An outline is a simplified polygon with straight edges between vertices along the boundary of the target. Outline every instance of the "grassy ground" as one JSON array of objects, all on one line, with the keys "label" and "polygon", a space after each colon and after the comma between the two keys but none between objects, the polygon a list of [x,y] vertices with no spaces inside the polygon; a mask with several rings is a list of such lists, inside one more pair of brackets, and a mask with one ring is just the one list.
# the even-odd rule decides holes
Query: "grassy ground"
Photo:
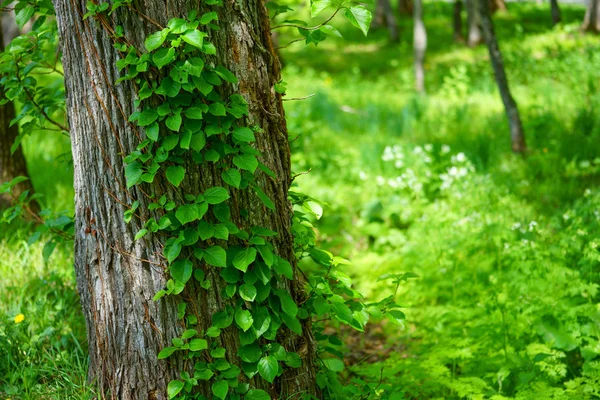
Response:
[{"label": "grassy ground", "polygon": [[[414,271],[422,277],[402,286],[397,300],[406,306],[407,321],[403,330],[376,320],[365,340],[348,333],[346,379],[364,379],[399,398],[592,398],[597,395],[600,318],[597,288],[600,258],[597,253],[600,155],[599,87],[600,44],[597,37],[581,35],[577,29],[585,11],[580,7],[563,7],[564,24],[551,29],[549,5],[509,3],[509,12],[494,17],[511,87],[521,111],[531,152],[525,159],[511,154],[508,127],[484,46],[473,49],[451,42],[451,3],[429,3],[424,6],[429,43],[426,65],[426,95],[415,94],[413,88],[410,21],[401,17],[401,43],[389,44],[385,30],[372,32],[367,38],[337,19],[345,40],[329,39],[315,48],[296,43],[282,50],[289,98],[316,95],[305,101],[286,102],[295,173],[313,169],[295,180],[304,192],[326,202],[325,215],[318,223],[320,239],[328,249],[355,262],[349,271],[369,301],[390,292],[389,282],[376,280],[381,274]],[[2,233],[0,245],[0,358],[0,397],[31,399],[76,399],[90,397],[85,384],[85,328],[77,301],[70,248],[59,246],[47,263],[41,256],[42,244],[28,245],[25,230],[13,228]],[[72,173],[68,162],[57,162],[69,146],[62,138],[40,134],[24,144],[34,183],[53,209],[72,209]],[[282,33],[281,45],[292,38],[293,31]],[[24,322],[14,323],[17,314],[24,314]]]}]

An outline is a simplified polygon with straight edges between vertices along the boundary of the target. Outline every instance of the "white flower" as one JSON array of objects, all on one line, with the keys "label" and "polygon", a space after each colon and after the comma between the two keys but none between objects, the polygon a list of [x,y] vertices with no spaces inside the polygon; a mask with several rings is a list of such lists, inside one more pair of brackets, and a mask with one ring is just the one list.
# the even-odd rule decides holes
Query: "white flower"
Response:
[{"label": "white flower", "polygon": [[424,151],[423,150],[421,146],[418,146],[414,148],[413,153],[416,154],[420,154]]},{"label": "white flower", "polygon": [[449,145],[444,144],[443,146],[442,144],[441,150],[443,154],[445,154],[449,153],[451,149]]},{"label": "white flower", "polygon": [[515,223],[514,223],[511,229],[514,231],[520,229],[521,227],[521,223],[517,222]]},{"label": "white flower", "polygon": [[396,168],[402,168],[404,165],[403,161],[401,160],[396,160],[395,165]]},{"label": "white flower", "polygon": [[536,221],[531,221],[529,224],[529,231],[534,231],[537,225],[538,225]]},{"label": "white flower", "polygon": [[431,144],[426,144],[424,147],[425,151],[430,152],[433,150],[433,145]]},{"label": "white flower", "polygon": [[383,186],[385,183],[385,179],[381,176],[377,176],[376,178],[376,182],[379,186]]},{"label": "white flower", "polygon": [[466,161],[466,157],[464,153],[461,152],[456,155],[456,159],[458,162],[462,162]]},{"label": "white flower", "polygon": [[360,171],[359,174],[359,179],[363,181],[367,180],[368,176],[364,171]]}]

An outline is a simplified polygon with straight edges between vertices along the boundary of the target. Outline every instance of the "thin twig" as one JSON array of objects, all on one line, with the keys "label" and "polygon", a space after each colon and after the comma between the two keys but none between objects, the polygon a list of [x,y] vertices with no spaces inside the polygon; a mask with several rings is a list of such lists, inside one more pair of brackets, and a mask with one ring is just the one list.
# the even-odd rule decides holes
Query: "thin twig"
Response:
[{"label": "thin twig", "polygon": [[308,30],[310,31],[319,29],[323,26],[325,25],[332,20],[341,9],[342,8],[338,8],[328,19],[320,24],[317,25],[312,27],[308,27],[296,24],[282,24],[271,28],[271,30],[273,30],[285,27],[293,27],[304,30]]},{"label": "thin twig", "polygon": [[285,98],[281,100],[283,101],[298,101],[305,100],[312,97],[316,95],[315,93],[309,95],[308,96],[296,98]]}]

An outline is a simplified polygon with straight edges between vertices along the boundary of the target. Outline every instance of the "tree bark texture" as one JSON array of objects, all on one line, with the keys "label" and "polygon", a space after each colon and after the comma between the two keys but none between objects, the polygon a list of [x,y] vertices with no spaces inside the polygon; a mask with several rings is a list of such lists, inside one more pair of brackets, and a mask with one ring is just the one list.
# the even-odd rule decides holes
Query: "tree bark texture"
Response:
[{"label": "tree bark texture", "polygon": [[[193,268],[203,268],[212,285],[208,291],[194,286],[190,280],[181,296],[168,296],[156,302],[151,299],[166,283],[166,262],[162,257],[162,245],[157,236],[148,236],[135,242],[134,237],[141,225],[140,221],[124,222],[123,213],[134,200],[140,201],[139,215],[146,220],[151,214],[145,193],[165,193],[172,199],[181,198],[184,193],[200,193],[211,186],[223,186],[218,168],[188,162],[186,176],[179,188],[173,188],[157,175],[154,183],[126,190],[123,156],[131,153],[143,138],[143,133],[126,121],[134,109],[135,90],[130,82],[114,85],[119,76],[116,64],[119,57],[106,30],[94,19],[81,19],[86,10],[86,0],[54,0],[62,43],[68,115],[71,132],[76,196],[75,261],[78,288],[87,324],[90,360],[89,377],[96,380],[103,397],[122,400],[165,400],[167,383],[187,367],[181,360],[157,360],[157,353],[184,330],[177,318],[177,303],[184,299],[198,318],[198,332],[211,326],[211,316],[231,302],[221,295],[225,285],[216,268],[208,268],[197,261]],[[263,154],[262,160],[277,176],[276,180],[263,175],[257,175],[257,183],[275,204],[277,212],[271,212],[249,191],[230,190],[231,219],[238,227],[262,226],[279,232],[273,243],[278,254],[295,265],[291,229],[292,210],[286,196],[290,183],[290,152],[281,97],[272,90],[280,75],[280,67],[272,46],[268,15],[261,0],[242,2],[226,0],[216,10],[202,3],[183,0],[141,0],[134,5],[136,12],[122,8],[112,14],[110,25],[122,25],[128,41],[142,49],[146,36],[160,29],[149,21],[153,20],[164,27],[172,17],[184,17],[189,9],[200,7],[200,13],[218,11],[220,30],[211,32],[209,39],[216,46],[217,54],[212,61],[229,69],[240,79],[234,90],[244,96],[249,105],[248,126],[259,125],[264,131],[257,136],[256,146]],[[305,321],[301,337],[281,327],[279,342],[289,351],[297,351],[303,359],[302,367],[288,370],[271,385],[257,376],[249,380],[250,386],[267,390],[273,398],[294,398],[304,393],[315,394],[315,347],[309,322]],[[230,326],[217,339],[227,350],[226,358],[233,364],[240,365],[237,353],[239,343],[237,331]],[[304,296],[298,277],[294,281],[279,283],[298,300]],[[210,385],[200,387],[201,393],[211,399]]]},{"label": "tree bark texture", "polygon": [[[10,101],[5,104],[0,106],[0,183],[8,182],[19,176],[29,177],[25,159],[20,145],[15,152],[11,154],[11,148],[19,134],[17,123],[10,127],[10,123],[16,116],[15,108],[13,102]],[[13,203],[13,196],[18,196],[25,191],[33,192],[32,182],[28,180],[18,184],[12,188],[12,197],[10,194],[0,194],[0,209],[8,207]],[[14,36],[9,36],[16,32],[10,30],[6,35],[3,30],[5,19],[0,19],[0,52],[4,51],[4,43],[9,43]],[[5,98],[4,94],[0,88],[0,101]],[[37,211],[37,203],[32,202],[32,206]]]},{"label": "tree bark texture", "polygon": [[480,27],[480,17],[477,3],[481,0],[466,0],[467,16],[468,33],[467,34],[467,43],[469,47],[474,47],[482,43],[483,39]]},{"label": "tree bark texture", "polygon": [[521,153],[527,150],[523,129],[517,105],[510,92],[509,86],[503,63],[502,55],[499,48],[489,10],[489,5],[488,0],[478,0],[484,38],[488,49],[496,80],[510,125],[511,139],[512,150],[517,153]]},{"label": "tree bark texture", "polygon": [[453,26],[454,42],[464,42],[464,37],[462,23],[462,18],[463,0],[457,0],[454,2],[453,13]]},{"label": "tree bark texture", "polygon": [[399,33],[398,24],[389,0],[377,0],[374,22],[374,28],[383,26],[387,27],[390,37],[391,42],[399,42]]},{"label": "tree bark texture", "polygon": [[398,9],[399,13],[405,15],[409,15],[413,14],[413,0],[399,0],[398,3]]},{"label": "tree bark texture", "polygon": [[550,0],[551,10],[551,14],[553,25],[555,25],[561,22],[562,21],[561,12],[560,8],[559,7],[558,0]]},{"label": "tree bark texture", "polygon": [[583,32],[584,31],[596,33],[600,32],[600,12],[599,8],[600,4],[600,0],[588,0],[588,4],[582,27]]},{"label": "tree bark texture", "polygon": [[422,0],[414,0],[414,33],[413,37],[414,43],[414,57],[415,79],[415,88],[417,92],[425,92],[424,79],[425,72],[424,69],[424,62],[427,45],[427,34],[423,19],[423,13]]}]

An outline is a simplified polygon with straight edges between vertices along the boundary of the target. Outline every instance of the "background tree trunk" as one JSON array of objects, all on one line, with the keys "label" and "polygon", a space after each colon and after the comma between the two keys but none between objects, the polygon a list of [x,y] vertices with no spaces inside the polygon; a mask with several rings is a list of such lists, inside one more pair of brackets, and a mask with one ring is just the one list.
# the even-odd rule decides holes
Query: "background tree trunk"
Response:
[{"label": "background tree trunk", "polygon": [[427,34],[423,19],[423,13],[422,0],[414,0],[414,57],[415,79],[415,88],[417,92],[425,92],[424,81],[424,62],[427,44]]},{"label": "background tree trunk", "polygon": [[600,0],[588,0],[588,6],[584,17],[584,21],[582,26],[582,30],[584,31],[596,33],[600,32],[600,15],[599,8]]},{"label": "background tree trunk", "polygon": [[413,14],[413,0],[399,0],[398,3],[398,12],[401,14],[405,15],[409,15],[409,16]]},{"label": "background tree trunk", "polygon": [[558,0],[550,0],[551,9],[551,13],[553,24],[553,26],[561,22],[562,18],[561,17],[561,12],[559,7]]},{"label": "background tree trunk", "polygon": [[390,37],[391,42],[399,42],[399,35],[398,24],[389,0],[377,0],[373,28],[375,28],[383,26],[387,27]]},{"label": "background tree trunk", "polygon": [[[76,198],[75,265],[78,287],[87,324],[90,359],[90,378],[96,379],[101,391],[113,399],[126,400],[166,399],[166,385],[184,368],[181,360],[158,361],[156,354],[183,330],[176,317],[180,296],[169,296],[156,302],[151,299],[166,283],[165,262],[161,256],[163,246],[155,235],[137,241],[133,239],[140,226],[139,222],[124,223],[123,212],[136,199],[141,203],[137,213],[146,219],[153,214],[147,210],[148,201],[144,193],[167,193],[170,198],[177,199],[184,193],[200,193],[209,187],[222,184],[219,170],[189,163],[185,179],[179,188],[173,188],[157,175],[155,183],[126,190],[123,156],[133,151],[142,138],[137,130],[126,121],[134,109],[135,90],[130,82],[113,85],[119,76],[116,65],[119,57],[107,32],[92,18],[83,21],[82,16],[86,11],[86,0],[54,0],[63,50],[68,115],[71,131]],[[259,125],[264,131],[257,136],[256,146],[263,154],[262,160],[277,176],[277,181],[260,174],[256,181],[276,205],[277,212],[268,211],[252,192],[231,190],[232,221],[241,227],[259,225],[279,232],[273,243],[278,254],[295,265],[291,232],[291,207],[287,199],[287,191],[290,184],[290,153],[281,97],[274,92],[273,85],[278,81],[280,68],[272,46],[267,12],[261,0],[241,2],[226,0],[218,9],[220,31],[212,31],[210,39],[217,49],[214,61],[232,71],[240,81],[235,88],[249,103],[248,126]],[[314,342],[309,322],[303,322],[303,335],[297,336],[282,328],[279,333],[281,344],[289,351],[297,351],[302,357],[303,367],[288,370],[271,385],[257,376],[249,381],[251,385],[268,391],[273,398],[294,398],[304,393],[315,394]],[[200,13],[213,10],[204,3],[181,0],[168,1],[142,0],[132,6],[143,12],[144,18],[124,7],[112,14],[112,23],[122,25],[127,39],[142,50],[145,37],[159,29],[145,20],[152,19],[165,26],[171,17],[183,17],[188,9],[200,7]],[[194,265],[204,269],[213,286],[208,290],[186,286],[185,300],[199,318],[197,331],[209,328],[212,314],[223,309],[231,301],[221,296],[225,284],[215,268]],[[227,360],[239,366],[237,350],[239,346],[237,330],[230,326],[217,339],[227,350]],[[303,297],[301,283],[296,279],[290,283],[280,282],[297,300]],[[209,385],[203,385],[200,391],[212,399]]]},{"label": "background tree trunk", "polygon": [[[29,177],[25,159],[20,145],[12,155],[11,148],[19,134],[18,123],[10,127],[10,123],[16,116],[14,103],[10,101],[5,104],[0,106],[0,183],[10,181],[19,176]],[[3,17],[0,21],[0,52],[4,52],[5,47],[4,43],[8,44],[18,32],[12,29],[5,33],[4,28],[6,21]],[[33,195],[33,189],[31,181],[27,180],[18,184],[12,188],[12,196],[18,196],[25,191],[29,191]],[[0,209],[5,208],[11,205],[13,201],[12,197],[8,194],[0,194]],[[32,201],[31,205],[32,211],[36,212],[40,210],[36,202]],[[0,101],[6,98],[0,87]]]},{"label": "background tree trunk", "polygon": [[517,153],[521,153],[527,150],[523,129],[517,105],[510,92],[507,78],[505,72],[501,53],[497,41],[492,21],[490,16],[488,0],[478,0],[483,33],[488,49],[496,80],[504,105],[510,126],[512,150]]},{"label": "background tree trunk", "polygon": [[453,10],[453,23],[454,41],[460,43],[464,42],[464,37],[462,23],[462,18],[463,0],[455,0]]},{"label": "background tree trunk", "polygon": [[468,33],[467,34],[467,42],[468,46],[473,47],[478,45],[483,42],[482,34],[480,27],[480,18],[477,2],[481,0],[466,0],[467,16]]}]

